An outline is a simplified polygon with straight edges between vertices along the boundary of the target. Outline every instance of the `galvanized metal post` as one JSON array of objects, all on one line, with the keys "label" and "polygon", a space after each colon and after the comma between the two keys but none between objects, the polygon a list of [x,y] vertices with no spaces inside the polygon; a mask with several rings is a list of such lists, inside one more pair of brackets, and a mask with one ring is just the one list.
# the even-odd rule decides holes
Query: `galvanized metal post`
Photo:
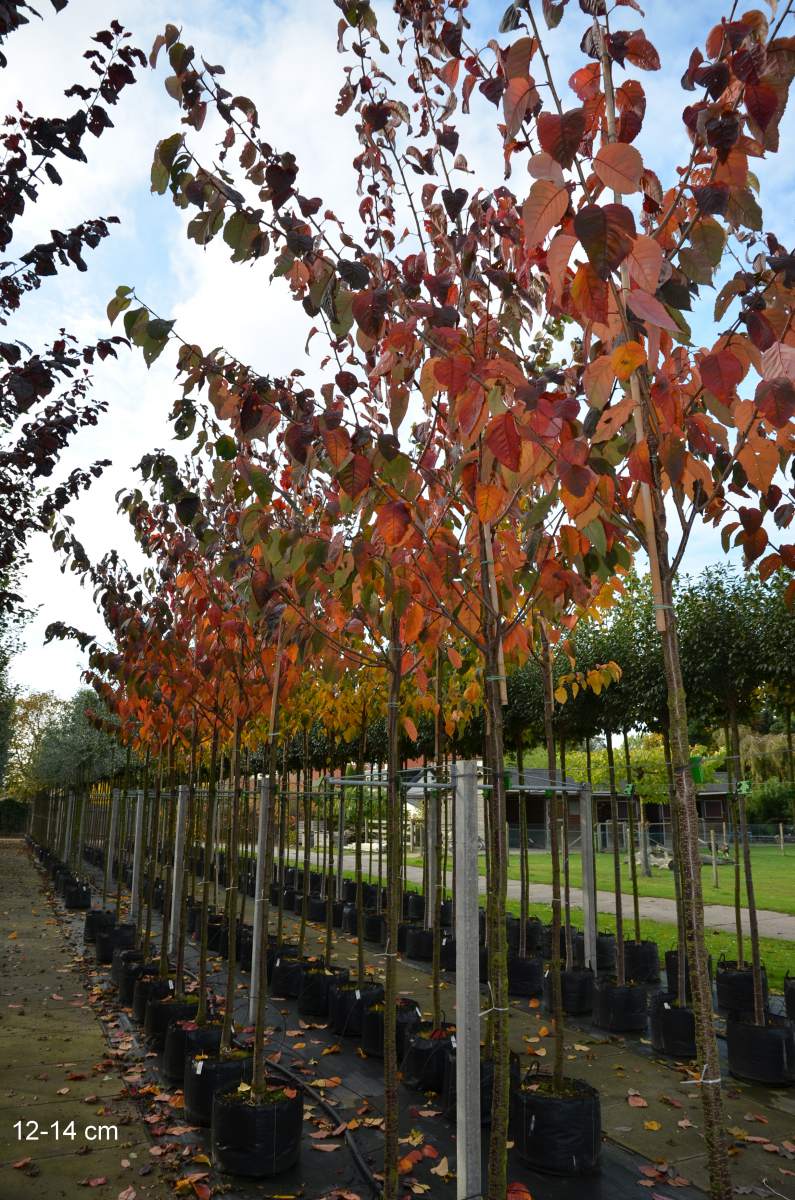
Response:
[{"label": "galvanized metal post", "polygon": [[264,907],[267,901],[265,870],[266,866],[265,858],[270,806],[270,776],[264,773],[261,780],[256,859],[253,937],[249,997],[249,1023],[255,1023],[259,988],[261,954],[266,951],[263,942],[264,920],[265,912]]},{"label": "galvanized metal post", "polygon": [[339,788],[339,801],[336,860],[335,871],[335,891],[337,900],[341,902],[343,894],[343,867],[344,845],[345,815],[345,788],[343,784]]},{"label": "galvanized metal post", "polygon": [[586,783],[581,786],[580,795],[580,813],[582,872],[582,898],[585,966],[596,970],[596,940],[595,871],[592,794],[590,785]]},{"label": "galvanized metal post", "polygon": [[118,788],[113,788],[112,794],[109,834],[106,849],[107,879],[111,882],[118,876],[114,868],[115,850],[118,824],[120,792]]},{"label": "galvanized metal post", "polygon": [[456,830],[455,860],[456,864],[456,896],[455,919],[456,959],[456,1120],[457,1155],[456,1173],[457,1200],[477,1200],[481,1195],[480,1011],[479,959],[476,949],[479,944],[478,885],[477,771],[475,761],[469,760],[454,766]]},{"label": "galvanized metal post", "polygon": [[134,922],[138,920],[140,905],[140,884],[141,862],[143,846],[144,796],[143,790],[137,790],[136,795],[132,880],[130,910],[130,920]]},{"label": "galvanized metal post", "polygon": [[186,820],[189,788],[185,783],[178,787],[177,800],[176,828],[172,885],[171,916],[169,927],[169,940],[168,949],[170,954],[175,953],[181,923],[180,919],[184,869],[184,856],[186,836]]}]

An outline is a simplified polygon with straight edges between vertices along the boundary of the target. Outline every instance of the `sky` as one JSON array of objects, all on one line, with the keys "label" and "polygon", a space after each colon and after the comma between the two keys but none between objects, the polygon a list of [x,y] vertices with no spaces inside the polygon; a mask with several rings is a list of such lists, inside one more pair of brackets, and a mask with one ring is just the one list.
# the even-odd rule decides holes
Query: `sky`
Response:
[{"label": "sky", "polygon": [[[136,86],[126,89],[112,114],[116,127],[88,146],[89,164],[58,164],[65,186],[48,188],[20,220],[9,257],[48,237],[51,227],[65,229],[89,217],[115,215],[122,221],[97,250],[87,252],[88,273],[66,270],[45,283],[5,334],[37,346],[63,326],[87,342],[109,333],[105,307],[119,284],[129,285],[160,315],[175,319],[182,336],[207,348],[221,346],[273,376],[303,364],[311,375],[317,358],[305,355],[306,317],[278,281],[269,286],[267,265],[232,265],[222,243],[203,251],[184,237],[184,219],[167,198],[150,195],[149,171],[156,142],[179,130],[179,112],[164,90],[165,59],[156,71],[141,71]],[[94,33],[116,16],[146,53],[167,21],[182,27],[182,40],[193,44],[209,63],[224,63],[228,90],[252,97],[259,107],[264,139],[299,153],[303,194],[322,195],[341,217],[355,222],[356,198],[350,162],[358,150],[351,116],[340,119],[333,112],[345,62],[336,52],[338,11],[332,0],[86,0],[74,0],[56,16],[46,0],[38,0],[45,21],[34,21],[7,42],[8,67],[0,76],[0,112],[8,112],[20,99],[31,112],[50,115],[69,111],[63,92],[72,82],[90,80],[82,55]],[[167,415],[176,393],[173,353],[167,349],[152,369],[146,369],[139,351],[124,352],[94,370],[95,390],[109,405],[97,428],[82,431],[63,458],[60,473],[103,457],[113,460],[102,479],[69,508],[77,534],[93,560],[115,547],[136,567],[141,562],[125,519],[116,513],[116,493],[139,484],[134,465],[156,446],[180,455],[184,446],[172,443]],[[679,84],[691,51],[729,7],[715,0],[669,0],[649,5],[645,20],[629,7],[618,8],[613,27],[642,28],[661,54],[662,71],[639,73],[647,96],[648,116],[637,147],[665,182],[689,153],[680,112],[691,96]],[[104,631],[90,595],[71,573],[64,574],[47,538],[31,541],[31,563],[24,582],[25,599],[36,613],[25,632],[24,646],[12,663],[12,680],[24,690],[51,690],[65,698],[79,686],[83,660],[76,644],[56,642],[44,646],[44,630],[58,619],[98,635]],[[484,102],[473,104],[473,117],[459,120],[463,150],[479,184],[492,189],[502,181],[502,146],[495,128],[496,110]],[[786,151],[759,165],[763,209],[781,241],[792,246],[795,170]],[[567,17],[545,42],[566,103],[575,103],[564,82],[583,61],[577,45],[588,20],[572,0]],[[511,39],[497,30],[507,0],[471,0],[468,12],[478,43],[495,36],[504,46]],[[696,529],[683,566],[692,572],[722,556],[714,531]],[[387,41],[394,46],[390,0],[373,0]],[[791,145],[795,126],[789,113],[782,125],[782,145]],[[212,127],[202,134],[206,161],[212,161]]]}]

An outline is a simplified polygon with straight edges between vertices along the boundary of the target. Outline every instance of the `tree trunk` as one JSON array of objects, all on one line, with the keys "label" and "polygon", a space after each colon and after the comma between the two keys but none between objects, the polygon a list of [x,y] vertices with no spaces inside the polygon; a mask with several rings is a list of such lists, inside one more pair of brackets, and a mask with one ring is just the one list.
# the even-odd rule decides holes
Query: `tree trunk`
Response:
[{"label": "tree trunk", "polygon": [[625,985],[625,962],[623,920],[621,867],[619,837],[618,802],[617,798],[615,765],[611,731],[605,730],[610,794],[611,832],[613,856],[615,901],[616,905],[616,978],[619,986]]},{"label": "tree trunk", "polygon": [[240,767],[239,763],[241,732],[240,720],[236,713],[234,720],[232,751],[230,767],[232,789],[227,860],[227,902],[225,908],[227,923],[227,936],[228,940],[224,1016],[220,1047],[222,1053],[231,1049],[234,1013],[236,969],[238,858],[240,779]]},{"label": "tree trunk", "polygon": [[[402,651],[398,618],[393,608],[391,617],[387,722],[387,940],[385,954],[384,1063],[384,1200],[398,1200],[401,1188],[398,1175],[399,1139],[398,1063],[396,1046],[397,956],[398,925],[402,900],[400,893],[401,831],[401,815],[399,739],[399,715],[401,692],[401,673]],[[379,891],[381,853],[379,844]]]},{"label": "tree trunk", "polygon": [[523,787],[523,747],[520,739],[516,745],[517,766],[519,781],[519,843],[520,885],[520,908],[519,957],[526,958],[527,953],[527,924],[529,917],[529,883],[528,836],[526,802],[527,797]]},{"label": "tree trunk", "polygon": [[175,746],[171,740],[168,749],[168,767],[169,811],[167,831],[164,841],[166,866],[165,873],[161,930],[160,977],[166,979],[169,973],[168,950],[168,939],[171,916],[171,887],[173,864],[173,850],[175,841],[176,803],[176,776],[174,764]]},{"label": "tree trunk", "polygon": [[551,941],[552,1011],[555,1032],[553,1070],[553,1089],[559,1096],[563,1091],[564,1053],[564,1019],[562,993],[560,948],[561,922],[561,886],[559,845],[558,841],[559,819],[558,789],[555,782],[556,762],[553,715],[554,703],[551,654],[546,633],[542,629],[544,700],[544,728],[549,779],[550,819],[550,844],[552,875],[552,934]]},{"label": "tree trunk", "polygon": [[561,732],[560,739],[560,763],[562,786],[562,813],[564,900],[565,969],[570,971],[574,966],[571,915],[571,902],[569,840],[570,833],[569,826],[568,797],[566,789],[566,764],[565,735]]},{"label": "tree trunk", "polygon": [[197,1024],[202,1025],[207,1021],[207,971],[208,949],[208,916],[214,829],[217,790],[218,748],[219,739],[217,722],[214,722],[211,743],[207,801],[204,838],[205,838],[202,886],[202,904],[200,920],[199,991],[199,1002],[197,1012]]}]

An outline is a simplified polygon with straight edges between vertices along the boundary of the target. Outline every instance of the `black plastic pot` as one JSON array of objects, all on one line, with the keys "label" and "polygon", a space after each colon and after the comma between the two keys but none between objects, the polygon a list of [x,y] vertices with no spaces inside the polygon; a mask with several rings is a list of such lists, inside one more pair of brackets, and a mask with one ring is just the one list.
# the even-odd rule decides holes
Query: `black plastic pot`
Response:
[{"label": "black plastic pot", "polygon": [[658,983],[660,978],[659,950],[656,942],[645,940],[639,942],[631,941],[625,941],[624,946],[625,970],[626,979],[631,982],[642,983]]},{"label": "black plastic pot", "polygon": [[[368,1056],[382,1058],[384,1054],[384,1004],[379,1002],[370,1005],[364,1009],[362,1016],[361,1048]],[[416,1002],[403,996],[396,1003],[396,1045],[398,1065],[402,1063],[410,1037],[418,1030],[421,1022],[421,1012]]]},{"label": "black plastic pot", "polygon": [[138,950],[129,948],[118,948],[114,950],[111,967],[111,978],[117,987],[120,985],[123,968],[128,964],[143,961],[143,952]]},{"label": "black plastic pot", "polygon": [[406,952],[406,948],[408,935],[411,930],[418,928],[417,924],[413,922],[401,921],[398,925],[398,938],[397,951],[402,954]]},{"label": "black plastic pot", "polygon": [[345,906],[344,902],[341,900],[334,900],[332,903],[332,925],[334,929],[341,930],[343,913]]},{"label": "black plastic pot", "polygon": [[[730,1016],[741,1016],[754,1013],[753,987],[753,972],[750,964],[741,968],[733,961],[719,960],[716,972],[716,992],[718,1009]],[[766,970],[762,966],[762,983],[764,1004],[767,1005],[768,991]]]},{"label": "black plastic pot", "polygon": [[64,893],[65,907],[69,910],[85,910],[90,909],[91,903],[91,888],[89,884],[76,882],[66,886]]},{"label": "black plastic pot", "polygon": [[[598,933],[596,944],[596,969],[597,973],[615,974],[616,966],[616,946],[615,935],[611,933]],[[573,941],[574,965],[582,968],[585,964],[585,945],[584,933],[578,931],[574,936]]]},{"label": "black plastic pot", "polygon": [[355,903],[356,897],[356,881],[353,879],[344,879],[342,886],[342,899],[346,904]]},{"label": "black plastic pot", "polygon": [[[282,894],[282,906],[284,910],[295,911],[295,906],[298,899],[302,898],[302,893],[297,892],[296,888],[290,887],[284,887]],[[278,906],[278,896],[274,906]]]},{"label": "black plastic pot", "polygon": [[106,965],[112,963],[113,954],[116,949],[127,948],[132,948],[135,940],[136,928],[131,922],[104,929],[97,929],[96,938],[96,959],[98,964]]},{"label": "black plastic pot", "polygon": [[647,1021],[647,990],[641,985],[626,984],[620,987],[614,980],[596,978],[593,994],[593,1008],[592,1019],[595,1026],[610,1032],[645,1032]]},{"label": "black plastic pot", "polygon": [[506,941],[508,953],[518,953],[519,947],[520,922],[518,918],[510,914],[506,915]]},{"label": "black plastic pot", "polygon": [[[134,1020],[140,1024],[144,1023],[150,997],[160,998],[168,995],[173,987],[173,980],[161,979],[158,974],[150,975],[142,973],[136,980],[134,985],[132,1007]],[[159,963],[156,969],[159,973]]]},{"label": "black plastic pot", "polygon": [[[445,1052],[442,1091],[442,1106],[444,1115],[455,1121],[457,1096],[456,1065],[456,1050],[452,1047]],[[493,1099],[494,1065],[492,1058],[480,1057],[480,1122],[482,1126],[490,1126]]]},{"label": "black plastic pot", "polygon": [[357,936],[357,912],[356,905],[351,902],[346,902],[343,906],[341,926],[342,933],[348,936]]},{"label": "black plastic pot", "polygon": [[300,1016],[314,1018],[326,1018],[329,1011],[329,987],[335,980],[340,982],[348,980],[349,972],[347,968],[333,968],[327,969],[321,964],[309,964],[304,967],[297,998],[297,1008]]},{"label": "black plastic pot", "polygon": [[[678,987],[678,950],[673,949],[665,952],[664,959],[668,993],[676,994]],[[693,997],[690,985],[690,978],[689,963],[685,957],[685,996],[688,1001]],[[708,969],[710,980],[713,980],[713,965],[712,956],[708,955]]]},{"label": "black plastic pot", "polygon": [[539,957],[531,957],[523,958],[513,955],[508,957],[508,986],[510,995],[520,997],[536,997],[541,995],[543,990],[544,972],[543,960]]},{"label": "black plastic pot", "polygon": [[252,1077],[253,1061],[251,1054],[237,1051],[230,1056],[195,1056],[186,1060],[184,1078],[184,1111],[186,1119],[192,1124],[209,1127],[211,1123],[213,1098],[216,1090],[230,1086],[236,1087],[241,1081],[250,1081]]},{"label": "black plastic pot", "polygon": [[365,941],[381,945],[385,945],[386,935],[386,925],[384,916],[382,914],[370,913],[365,913],[363,919],[363,936]]},{"label": "black plastic pot", "polygon": [[212,1152],[214,1163],[221,1171],[252,1178],[272,1177],[281,1174],[296,1164],[300,1154],[303,1120],[303,1094],[301,1090],[289,1089],[291,1094],[287,1095],[282,1081],[274,1078],[267,1081],[277,1099],[254,1104],[241,1098],[235,1087],[219,1090],[214,1096],[212,1114]]},{"label": "black plastic pot", "polygon": [[269,902],[271,906],[275,908],[278,907],[281,890],[280,886],[278,882],[274,882],[269,885]]},{"label": "black plastic pot", "polygon": [[790,978],[788,972],[784,982],[785,1011],[788,1019],[795,1021],[795,978]]},{"label": "black plastic pot", "polygon": [[407,930],[405,953],[407,957],[419,961],[431,961],[433,952],[433,931],[424,929],[420,926],[412,926]]},{"label": "black plastic pot", "polygon": [[599,1092],[581,1080],[565,1079],[565,1095],[558,1096],[551,1093],[551,1076],[538,1074],[526,1078],[524,1087],[520,1085],[512,1087],[510,1101],[511,1109],[510,1130],[517,1154],[525,1163],[537,1171],[560,1175],[576,1175],[596,1170],[599,1165],[602,1137]]},{"label": "black plastic pot", "polygon": [[456,968],[456,939],[451,935],[443,935],[441,940],[440,953],[440,964],[441,968],[448,971],[455,972]]},{"label": "black plastic pot", "polygon": [[241,969],[245,971],[250,971],[252,966],[253,944],[253,930],[252,926],[246,924],[239,931],[237,945],[237,956]]},{"label": "black plastic pot", "polygon": [[170,1082],[183,1082],[186,1062],[197,1054],[216,1054],[220,1045],[222,1027],[221,1022],[199,1026],[191,1021],[175,1021],[168,1026],[164,1046],[161,1069],[163,1075]]},{"label": "black plastic pot", "polygon": [[298,945],[284,941],[280,946],[273,942],[269,942],[267,953],[266,967],[268,981],[272,986],[273,980],[273,976],[277,960],[296,959],[298,958]]},{"label": "black plastic pot", "polygon": [[116,919],[114,911],[98,909],[91,909],[86,914],[84,924],[84,942],[87,944],[93,944],[96,940],[96,935],[99,930],[112,928],[115,924]]},{"label": "black plastic pot", "polygon": [[208,915],[207,938],[207,948],[209,953],[214,954],[219,954],[221,949],[221,943],[222,937],[226,930],[226,918],[224,914],[214,914]]},{"label": "black plastic pot", "polygon": [[678,1059],[693,1059],[696,1055],[695,1024],[694,1012],[689,1008],[677,1005],[675,993],[667,991],[655,993],[649,1000],[649,1024],[652,1047],[658,1053]]},{"label": "black plastic pot", "polygon": [[[561,969],[561,984],[563,1012],[568,1016],[586,1015],[592,1012],[595,975],[590,969],[576,967],[569,970]],[[550,969],[544,976],[544,1001],[548,1010],[552,1011],[552,973]]]},{"label": "black plastic pot", "polygon": [[731,1017],[727,1020],[726,1031],[729,1071],[732,1076],[741,1080],[771,1087],[789,1087],[795,1085],[795,1029],[790,1021],[767,1013],[767,1025],[757,1025],[748,1020],[743,1020]]},{"label": "black plastic pot", "polygon": [[403,913],[405,918],[410,921],[423,921],[425,916],[425,901],[423,896],[417,892],[406,892],[404,896]]},{"label": "black plastic pot", "polygon": [[383,1002],[384,996],[384,987],[379,983],[366,983],[361,987],[354,981],[335,980],[330,984],[328,1002],[329,1029],[332,1033],[342,1036],[360,1037],[362,1030],[362,1019],[364,1010],[371,1005]]},{"label": "black plastic pot", "polygon": [[[548,961],[552,958],[552,925],[542,926],[541,947],[541,954],[544,959]],[[560,936],[560,951],[561,957],[565,956],[565,929],[561,923]]]},{"label": "black plastic pot", "polygon": [[529,956],[541,952],[544,934],[544,927],[541,921],[537,917],[532,917],[527,919],[526,928],[526,949]]},{"label": "black plastic pot", "polygon": [[153,962],[145,963],[140,960],[135,960],[129,963],[125,963],[120,972],[118,991],[119,1004],[123,1007],[128,1007],[133,1004],[135,987],[137,980],[146,976],[152,977],[157,975],[159,971],[159,962]]},{"label": "black plastic pot", "polygon": [[423,1022],[420,1027],[409,1040],[408,1047],[402,1063],[403,1082],[409,1087],[422,1092],[431,1091],[441,1093],[444,1083],[445,1061],[448,1052],[455,1049],[455,1036],[454,1027],[445,1022],[441,1028],[434,1030],[430,1022]]},{"label": "black plastic pot", "polygon": [[198,1000],[197,996],[181,999],[176,998],[170,993],[160,998],[150,996],[147,1003],[144,1025],[144,1033],[149,1047],[162,1054],[168,1029],[172,1022],[190,1020],[196,1015]]},{"label": "black plastic pot", "polygon": [[298,997],[305,966],[309,963],[313,965],[319,965],[319,960],[300,959],[291,955],[277,954],[274,962],[271,985],[271,991],[274,996],[285,997],[294,999]]},{"label": "black plastic pot", "polygon": [[447,928],[452,927],[453,921],[453,901],[448,899],[442,901],[440,908],[440,923],[442,927]]},{"label": "black plastic pot", "polygon": [[327,899],[317,896],[310,896],[309,901],[308,919],[310,922],[326,924],[327,916]]}]

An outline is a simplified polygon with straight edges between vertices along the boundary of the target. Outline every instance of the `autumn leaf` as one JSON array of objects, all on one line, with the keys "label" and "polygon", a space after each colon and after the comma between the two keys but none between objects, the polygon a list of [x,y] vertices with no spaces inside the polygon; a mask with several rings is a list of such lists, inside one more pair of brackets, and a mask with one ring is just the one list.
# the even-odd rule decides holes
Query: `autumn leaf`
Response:
[{"label": "autumn leaf", "polygon": [[641,186],[641,177],[644,169],[641,155],[634,146],[620,142],[602,144],[593,162],[593,168],[597,176],[605,186],[618,193],[627,194],[639,191]]},{"label": "autumn leaf", "polygon": [[485,441],[497,460],[510,471],[515,472],[519,469],[521,457],[521,442],[512,412],[506,412],[493,417],[486,428]]},{"label": "autumn leaf", "polygon": [[627,341],[614,349],[610,357],[611,365],[617,378],[623,382],[627,381],[634,371],[646,362],[646,353],[643,347],[636,341]]},{"label": "autumn leaf", "polygon": [[655,1132],[660,1130],[662,1127],[661,1123],[655,1120],[650,1120],[648,1121],[644,1121],[643,1125],[646,1130]]},{"label": "autumn leaf", "polygon": [[410,510],[407,504],[400,499],[387,504],[378,511],[376,526],[377,531],[383,538],[385,543],[390,546],[396,546],[402,539],[405,534],[410,522]]},{"label": "autumn leaf", "polygon": [[475,506],[478,517],[482,523],[493,523],[501,514],[506,503],[507,495],[503,488],[492,484],[477,484],[475,491]]},{"label": "autumn leaf", "polygon": [[529,195],[522,208],[522,217],[524,226],[526,247],[531,249],[543,243],[552,228],[559,224],[569,205],[569,194],[566,188],[547,180],[537,180],[531,187]]},{"label": "autumn leaf", "polygon": [[636,1090],[629,1090],[627,1100],[629,1106],[636,1108],[645,1108],[649,1106],[647,1102]]},{"label": "autumn leaf", "polygon": [[573,165],[578,148],[585,132],[586,124],[586,114],[583,108],[569,110],[561,115],[547,111],[540,112],[536,124],[538,137],[541,148],[553,158],[561,167],[569,168]]}]

